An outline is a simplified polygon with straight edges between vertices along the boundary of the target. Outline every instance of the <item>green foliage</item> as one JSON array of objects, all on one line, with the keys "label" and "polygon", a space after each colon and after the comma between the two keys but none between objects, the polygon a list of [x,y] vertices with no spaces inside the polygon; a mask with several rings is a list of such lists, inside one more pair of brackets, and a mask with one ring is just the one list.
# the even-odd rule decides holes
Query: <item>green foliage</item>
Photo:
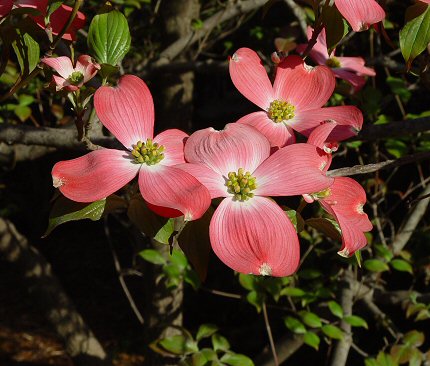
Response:
[{"label": "green foliage", "polygon": [[338,340],[340,340],[342,339],[344,335],[341,329],[334,325],[330,324],[326,325],[324,325],[321,329],[324,334],[330,338]]},{"label": "green foliage", "polygon": [[107,64],[113,66],[118,65],[129,51],[131,41],[131,37],[127,20],[123,14],[116,10],[107,9],[107,11],[96,15],[92,20],[89,28],[88,37],[88,46],[96,60],[101,64]]},{"label": "green foliage", "polygon": [[48,228],[46,230],[43,236],[44,238],[48,235],[58,226],[67,222],[88,219],[95,221],[99,220],[102,216],[117,209],[124,207],[124,201],[119,196],[112,195],[107,198],[90,203],[81,203],[70,200],[63,196],[59,196],[55,201],[49,216]]},{"label": "green foliage", "polygon": [[304,334],[307,332],[306,328],[302,322],[295,318],[290,316],[287,316],[284,320],[284,322],[287,328],[292,332],[298,334]]},{"label": "green foliage", "polygon": [[[212,324],[204,324],[199,327],[195,338],[186,330],[182,328],[181,334],[156,340],[150,346],[154,351],[161,354],[180,357],[179,365],[186,366],[210,366],[214,365],[243,366],[254,366],[253,361],[248,357],[242,354],[237,354],[231,350],[229,341],[223,336],[217,333],[218,327]],[[204,347],[202,349],[199,345],[200,341],[210,337],[212,348]]]},{"label": "green foliage", "polygon": [[337,317],[342,319],[343,317],[343,310],[341,306],[335,301],[329,301],[328,304],[329,309],[332,314]]},{"label": "green foliage", "polygon": [[349,324],[354,327],[362,327],[366,329],[368,329],[368,325],[366,321],[362,318],[358,316],[354,315],[344,316],[343,320]]},{"label": "green foliage", "polygon": [[430,42],[430,7],[427,7],[422,14],[413,19],[405,24],[399,35],[400,44],[400,48],[408,69],[410,68],[413,61],[420,53],[422,53]]},{"label": "green foliage", "polygon": [[365,268],[370,271],[375,272],[381,272],[388,271],[389,269],[388,264],[378,259],[369,259],[364,261],[364,268]]},{"label": "green foliage", "polygon": [[39,44],[28,31],[26,27],[18,28],[17,26],[15,38],[12,43],[12,46],[14,50],[19,63],[22,75],[27,75],[31,73],[36,67],[39,62],[40,54],[40,49]]},{"label": "green foliage", "polygon": [[309,331],[305,333],[303,339],[304,343],[308,345],[318,351],[320,342],[320,337],[315,333],[311,331]]}]

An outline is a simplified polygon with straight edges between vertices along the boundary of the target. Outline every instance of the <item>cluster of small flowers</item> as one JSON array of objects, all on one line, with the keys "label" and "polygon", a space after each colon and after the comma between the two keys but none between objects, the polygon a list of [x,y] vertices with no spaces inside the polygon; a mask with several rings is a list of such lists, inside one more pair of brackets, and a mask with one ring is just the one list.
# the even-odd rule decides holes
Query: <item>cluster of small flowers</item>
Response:
[{"label": "cluster of small flowers", "polygon": [[[333,93],[335,86],[335,76],[328,66],[309,67],[299,56],[288,56],[277,65],[273,86],[258,55],[251,49],[241,48],[230,59],[230,73],[233,83],[242,94],[263,110],[245,116],[220,131],[208,128],[194,132],[191,136],[177,129],[169,129],[154,137],[154,106],[150,91],[141,79],[132,75],[122,76],[116,87],[102,86],[94,94],[94,106],[101,123],[125,146],[124,150],[100,149],[75,159],[58,162],[52,169],[54,185],[69,199],[80,202],[92,202],[109,196],[138,176],[138,184],[143,198],[152,210],[165,217],[183,216],[188,221],[198,219],[205,213],[214,198],[223,198],[214,213],[209,228],[211,244],[215,253],[226,265],[239,272],[259,275],[286,276],[296,272],[299,263],[300,249],[295,228],[285,212],[271,197],[302,195],[307,202],[318,201],[327,212],[335,217],[342,231],[343,244],[339,254],[349,256],[367,244],[365,233],[373,228],[362,208],[367,200],[363,188],[352,179],[343,177],[335,178],[326,175],[338,142],[356,134],[361,128],[363,120],[361,112],[354,106],[323,107]],[[309,138],[306,143],[296,143],[295,131]],[[54,67],[55,61],[44,61]],[[73,68],[69,65],[69,76]]]}]

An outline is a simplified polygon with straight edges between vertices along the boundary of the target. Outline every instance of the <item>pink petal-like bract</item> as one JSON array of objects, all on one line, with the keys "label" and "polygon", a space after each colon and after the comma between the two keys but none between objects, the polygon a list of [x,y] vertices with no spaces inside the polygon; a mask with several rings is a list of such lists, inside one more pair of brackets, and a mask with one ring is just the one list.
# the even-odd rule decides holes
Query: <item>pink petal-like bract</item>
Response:
[{"label": "pink petal-like bract", "polygon": [[267,196],[288,196],[299,195],[311,192],[317,192],[328,188],[333,182],[333,178],[327,177],[324,170],[328,162],[327,155],[315,146],[308,144],[294,144],[285,147],[277,151],[262,163],[253,174],[257,180],[258,186],[255,192],[256,195]]},{"label": "pink petal-like bract", "polygon": [[133,163],[131,154],[125,151],[110,149],[101,149],[89,153],[81,157],[74,159],[65,161],[61,161],[55,164],[52,170],[52,174],[54,186],[59,188],[63,195],[72,200],[79,202],[92,202],[106,197],[115,192],[133,179],[136,175],[139,169],[140,165]]},{"label": "pink petal-like bract", "polygon": [[139,140],[144,142],[149,138],[153,138],[154,116],[154,108],[152,96],[146,84],[139,78],[133,75],[126,75],[121,77],[116,87],[104,86],[100,87],[96,92],[94,96],[94,104],[96,109],[97,115],[102,123],[126,148],[131,149],[133,144],[136,144]]},{"label": "pink petal-like bract", "polygon": [[362,75],[375,76],[376,74],[374,69],[365,66],[365,60],[361,57],[337,57],[337,59],[340,63],[340,68],[343,69],[347,70],[352,71],[360,75]]},{"label": "pink petal-like bract", "polygon": [[62,90],[63,89],[73,92],[79,89],[79,86],[73,85],[68,81],[68,80],[56,75],[53,75],[53,80],[56,86],[56,91]]},{"label": "pink petal-like bract", "polygon": [[318,126],[323,122],[328,121],[332,121],[337,123],[337,125],[330,136],[328,141],[341,141],[356,135],[361,130],[363,122],[363,116],[361,111],[355,106],[336,106],[334,107],[327,107],[310,110],[301,111],[296,117],[292,125],[293,128],[305,136],[309,136],[313,129]]},{"label": "pink petal-like bract", "polygon": [[0,5],[0,19],[8,15],[12,8],[14,2],[12,1],[14,0],[4,0]]},{"label": "pink petal-like bract", "polygon": [[154,138],[154,142],[164,146],[164,159],[162,160],[162,164],[168,166],[185,163],[184,154],[184,148],[185,142],[188,137],[186,133],[180,130],[176,129],[168,129],[159,134]]},{"label": "pink petal-like bract", "polygon": [[341,249],[338,253],[343,256],[347,257],[352,255],[355,251],[361,249],[368,244],[364,232],[372,231],[372,225],[368,218],[367,214],[363,212],[363,207],[366,201],[366,195],[364,189],[353,179],[346,177],[336,177],[333,185],[329,188],[330,194],[319,201],[325,210],[334,216],[339,223],[342,233],[342,239],[343,243]]},{"label": "pink petal-like bract", "polygon": [[214,130],[213,128],[208,128],[194,132],[188,139],[185,146],[185,158],[188,162],[198,164],[203,164],[214,170],[223,176],[227,176],[229,172],[236,171],[240,167],[247,171],[253,172],[270,154],[270,143],[261,133],[254,128],[244,124],[230,123],[221,131]]},{"label": "pink petal-like bract", "polygon": [[269,107],[270,103],[275,99],[272,86],[266,71],[259,57],[256,52],[248,48],[241,48],[236,51],[230,59],[229,66],[230,75],[233,83],[243,96],[261,108],[265,110]]},{"label": "pink petal-like bract", "polygon": [[92,60],[91,56],[87,55],[80,55],[77,60],[76,62],[75,71],[79,71],[83,74],[84,78],[82,83],[85,83],[94,77],[100,68],[100,65],[96,63]]},{"label": "pink petal-like bract", "polygon": [[215,253],[227,266],[241,273],[260,275],[268,275],[280,277],[290,275],[295,272],[299,264],[300,250],[298,239],[294,227],[288,217],[278,205],[266,197],[255,197],[247,202],[236,202],[231,198],[225,198],[217,208],[210,223],[210,236],[212,247]]},{"label": "pink petal-like bract", "polygon": [[265,136],[269,141],[272,147],[283,147],[295,143],[295,137],[293,129],[289,126],[283,123],[275,123],[270,119],[268,117],[266,112],[260,111],[246,115],[238,120],[237,123],[246,124],[255,128]]},{"label": "pink petal-like bract", "polygon": [[353,86],[353,90],[356,92],[362,89],[366,82],[366,80],[364,76],[356,74],[356,73],[346,70],[347,69],[335,68],[337,69],[333,69],[334,74],[339,78],[344,80],[348,82]]},{"label": "pink petal-like bract", "polygon": [[285,58],[282,62],[278,64],[275,81],[273,87],[277,99],[282,99],[288,101],[296,107],[297,114],[302,110],[312,109],[322,107],[328,101],[334,90],[335,86],[335,78],[330,68],[323,66],[312,67],[305,64],[299,56],[292,55]]},{"label": "pink petal-like bract", "polygon": [[70,58],[66,56],[62,56],[60,57],[45,57],[41,59],[41,61],[52,68],[57,72],[58,72],[61,77],[65,79],[69,78],[74,71],[75,71],[72,62]]},{"label": "pink petal-like bract", "polygon": [[139,185],[140,191],[144,199],[152,205],[170,208],[181,211],[187,221],[200,218],[208,208],[210,204],[210,195],[208,191],[196,178],[184,171],[175,167],[158,164],[154,166],[147,166],[143,164],[139,173]]},{"label": "pink petal-like bract", "polygon": [[22,8],[33,8],[38,10],[41,14],[45,14],[48,6],[48,0],[15,0],[14,3],[17,7]]},{"label": "pink petal-like bract", "polygon": [[363,31],[368,29],[370,25],[377,23],[381,21],[385,18],[385,12],[383,8],[374,0],[335,0],[335,4],[337,8],[342,15],[348,22],[351,26],[355,32]]}]

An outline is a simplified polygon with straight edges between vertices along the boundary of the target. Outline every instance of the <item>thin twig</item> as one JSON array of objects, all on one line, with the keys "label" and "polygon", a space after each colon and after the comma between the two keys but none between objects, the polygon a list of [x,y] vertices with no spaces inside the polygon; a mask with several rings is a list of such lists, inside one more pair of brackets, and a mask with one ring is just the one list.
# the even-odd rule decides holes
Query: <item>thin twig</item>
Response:
[{"label": "thin twig", "polygon": [[274,361],[275,366],[279,366],[279,362],[272,333],[269,320],[265,301],[263,301],[262,307],[264,318],[266,329],[268,336],[271,349]]},{"label": "thin twig", "polygon": [[105,222],[104,227],[106,237],[113,257],[114,264],[118,277],[119,281],[124,293],[125,294],[134,313],[137,318],[142,326],[144,323],[144,319],[141,313],[137,307],[132,295],[131,294],[126,283],[125,282],[122,268],[112,242],[109,226],[106,218]]}]

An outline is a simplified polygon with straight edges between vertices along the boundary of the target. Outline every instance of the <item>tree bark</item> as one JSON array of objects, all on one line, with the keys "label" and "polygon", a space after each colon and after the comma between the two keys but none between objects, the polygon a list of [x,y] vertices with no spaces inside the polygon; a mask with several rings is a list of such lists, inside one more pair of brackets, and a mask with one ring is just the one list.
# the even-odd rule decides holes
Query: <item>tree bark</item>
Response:
[{"label": "tree bark", "polygon": [[57,334],[63,341],[66,351],[73,360],[76,366],[108,366],[112,365],[103,348],[92,332],[87,326],[64,291],[56,276],[52,273],[51,266],[37,250],[29,244],[26,238],[21,235],[10,221],[0,218],[0,258],[5,260],[15,266],[28,284],[31,300],[45,315]]}]

